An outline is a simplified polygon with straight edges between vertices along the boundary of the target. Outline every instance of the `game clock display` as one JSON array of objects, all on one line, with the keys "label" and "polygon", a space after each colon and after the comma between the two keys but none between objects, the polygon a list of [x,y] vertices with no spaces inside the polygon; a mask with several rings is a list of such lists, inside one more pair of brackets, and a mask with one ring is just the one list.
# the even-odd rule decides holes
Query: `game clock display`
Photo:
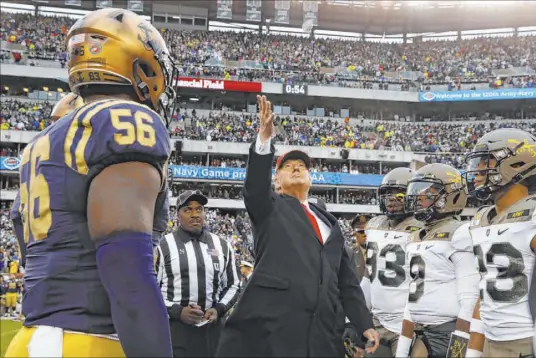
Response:
[{"label": "game clock display", "polygon": [[283,92],[284,94],[303,95],[307,95],[307,85],[305,84],[283,84]]}]

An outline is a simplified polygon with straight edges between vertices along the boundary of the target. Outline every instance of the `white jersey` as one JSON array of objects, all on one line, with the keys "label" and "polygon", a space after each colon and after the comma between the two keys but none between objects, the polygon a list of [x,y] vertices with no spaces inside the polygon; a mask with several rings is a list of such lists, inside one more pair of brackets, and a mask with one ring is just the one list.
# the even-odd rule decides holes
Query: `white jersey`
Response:
[{"label": "white jersey", "polygon": [[518,202],[499,216],[493,217],[496,213],[494,207],[487,207],[479,210],[471,223],[471,233],[482,279],[480,283],[480,317],[486,328],[485,336],[490,340],[501,341],[511,341],[531,337],[534,333],[534,324],[529,307],[529,292],[535,257],[530,245],[536,234],[536,194]]},{"label": "white jersey", "polygon": [[406,305],[409,288],[409,266],[406,260],[406,247],[412,231],[420,230],[423,225],[412,217],[404,220],[394,227],[390,226],[389,219],[385,216],[374,217],[366,226],[367,242],[366,261],[371,283],[371,312],[381,324],[385,328],[400,335],[405,305]]},{"label": "white jersey", "polygon": [[456,252],[472,252],[472,242],[469,232],[469,222],[464,223],[448,217],[431,227],[412,234],[411,242],[407,246],[407,259],[410,265],[411,280],[409,288],[408,307],[413,322],[426,325],[439,325],[456,319],[460,311],[460,305],[458,301],[457,277],[454,265],[450,258]]}]

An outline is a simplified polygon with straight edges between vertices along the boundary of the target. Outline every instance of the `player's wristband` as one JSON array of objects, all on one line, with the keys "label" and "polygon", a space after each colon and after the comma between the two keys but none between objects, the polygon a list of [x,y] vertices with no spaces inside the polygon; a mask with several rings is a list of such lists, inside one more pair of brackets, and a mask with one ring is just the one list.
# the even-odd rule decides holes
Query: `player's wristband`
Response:
[{"label": "player's wristband", "polygon": [[459,330],[455,330],[453,333],[453,334],[466,339],[470,339],[470,334]]},{"label": "player's wristband", "polygon": [[482,352],[481,352],[477,350],[471,349],[467,349],[466,353],[465,358],[480,358],[482,356]]},{"label": "player's wristband", "polygon": [[[119,232],[97,241],[97,264],[101,281],[109,296],[112,319],[126,357],[172,357],[172,350],[168,314],[161,293],[154,275],[153,250],[150,233],[130,232]],[[150,327],[150,329],[140,329],[140,327]]]},{"label": "player's wristband", "polygon": [[396,353],[396,358],[405,358],[409,357],[411,348],[412,347],[413,339],[400,335],[399,338]]},{"label": "player's wristband", "polygon": [[485,333],[485,324],[479,319],[475,319],[474,317],[471,321],[470,328],[470,332],[478,333],[484,335]]}]

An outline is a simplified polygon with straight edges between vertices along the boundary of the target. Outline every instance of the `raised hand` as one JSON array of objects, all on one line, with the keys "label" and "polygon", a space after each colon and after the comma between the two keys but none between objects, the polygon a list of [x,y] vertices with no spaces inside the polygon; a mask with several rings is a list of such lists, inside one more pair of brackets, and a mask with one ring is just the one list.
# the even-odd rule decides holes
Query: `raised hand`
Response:
[{"label": "raised hand", "polygon": [[261,96],[257,95],[257,98],[259,106],[260,125],[259,134],[260,138],[263,143],[269,140],[273,136],[274,132],[274,123],[275,115],[272,111],[272,106],[271,102],[266,99],[266,96]]}]

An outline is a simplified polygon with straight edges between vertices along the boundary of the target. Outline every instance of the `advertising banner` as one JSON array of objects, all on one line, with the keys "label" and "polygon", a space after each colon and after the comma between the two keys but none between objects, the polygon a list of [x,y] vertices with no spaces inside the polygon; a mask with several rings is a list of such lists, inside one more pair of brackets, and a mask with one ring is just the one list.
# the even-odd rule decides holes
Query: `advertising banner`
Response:
[{"label": "advertising banner", "polygon": [[176,81],[175,85],[180,88],[189,88],[202,89],[226,91],[251,92],[256,93],[260,93],[262,90],[262,82],[254,82],[238,81],[218,79],[193,78],[189,77],[179,77]]},{"label": "advertising banner", "polygon": [[526,99],[532,99],[536,98],[536,88],[513,88],[511,89],[501,89],[458,91],[430,92],[423,92],[419,93],[419,102],[444,102],[467,101],[503,100]]},{"label": "advertising banner", "polygon": [[[199,166],[187,166],[169,165],[168,175],[172,174],[175,179],[179,178],[184,179],[199,179],[225,181],[245,181],[246,169],[242,168],[201,167]],[[313,180],[313,184],[320,185],[364,186],[377,187],[381,184],[383,175],[367,174],[355,174],[328,172],[311,172]],[[20,164],[20,159],[16,157],[0,157],[0,170],[7,171],[18,171]]]},{"label": "advertising banner", "polygon": [[20,162],[20,158],[16,157],[1,157],[0,160],[0,170],[9,171],[15,171],[19,169]]},{"label": "advertising banner", "polygon": [[[194,179],[220,180],[231,181],[245,181],[246,169],[242,168],[199,167],[197,166],[175,166],[171,165],[169,166],[173,171],[173,178]],[[383,175],[367,174],[355,174],[326,172],[310,172],[313,179],[313,184],[320,185],[335,185],[358,186],[363,186],[378,187],[383,179]]]}]

